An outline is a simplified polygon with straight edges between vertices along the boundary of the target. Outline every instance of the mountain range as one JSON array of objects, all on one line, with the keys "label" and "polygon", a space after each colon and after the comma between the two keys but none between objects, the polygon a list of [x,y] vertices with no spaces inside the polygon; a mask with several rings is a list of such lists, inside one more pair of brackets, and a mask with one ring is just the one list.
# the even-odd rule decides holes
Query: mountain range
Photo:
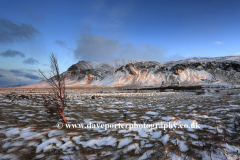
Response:
[{"label": "mountain range", "polygon": [[[154,87],[158,86],[181,85],[201,85],[215,83],[231,83],[240,84],[240,56],[225,56],[227,57],[203,58],[204,57],[196,58],[196,57],[178,61],[171,61],[163,63],[158,62],[154,61],[142,61],[131,59],[119,59],[108,62],[100,63],[102,62],[91,62],[81,61],[69,67],[67,71],[63,72],[62,75],[66,77],[66,86],[72,87],[76,86],[95,87],[109,87],[132,86],[143,86]],[[38,84],[34,85],[41,87],[47,86],[46,82],[43,81]]]}]

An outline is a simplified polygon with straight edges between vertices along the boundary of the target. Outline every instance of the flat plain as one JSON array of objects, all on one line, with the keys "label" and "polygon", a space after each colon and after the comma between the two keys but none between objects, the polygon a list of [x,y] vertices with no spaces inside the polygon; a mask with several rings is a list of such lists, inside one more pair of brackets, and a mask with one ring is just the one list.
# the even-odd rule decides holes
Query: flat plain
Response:
[{"label": "flat plain", "polygon": [[[61,121],[50,114],[43,105],[42,95],[49,93],[50,89],[0,89],[0,159],[240,159],[240,89],[236,87],[223,88],[208,87],[203,90],[182,91],[168,90],[161,92],[157,90],[131,91],[116,89],[103,89],[99,88],[95,89],[77,89],[71,88],[67,89],[68,97],[67,107],[65,110],[65,114],[68,124],[95,124],[95,128],[68,128],[65,126],[59,130],[56,124]],[[110,128],[106,129],[98,126],[102,124],[134,124],[173,124],[177,126],[198,124],[199,128],[150,128]]]}]

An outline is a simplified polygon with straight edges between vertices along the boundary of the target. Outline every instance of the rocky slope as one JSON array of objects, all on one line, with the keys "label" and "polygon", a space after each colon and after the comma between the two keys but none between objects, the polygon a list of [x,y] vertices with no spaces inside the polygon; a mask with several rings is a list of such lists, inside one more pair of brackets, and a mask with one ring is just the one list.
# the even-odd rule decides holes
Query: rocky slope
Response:
[{"label": "rocky slope", "polygon": [[66,86],[103,86],[109,87],[118,86],[157,86],[180,85],[184,85],[207,84],[217,82],[240,83],[240,56],[229,56],[227,57],[205,58],[192,58],[184,60],[161,63],[153,61],[145,61],[127,60],[125,59],[121,60],[117,60],[106,63],[96,63],[90,62],[80,61],[76,64],[72,65],[67,71],[62,74],[66,76]]}]

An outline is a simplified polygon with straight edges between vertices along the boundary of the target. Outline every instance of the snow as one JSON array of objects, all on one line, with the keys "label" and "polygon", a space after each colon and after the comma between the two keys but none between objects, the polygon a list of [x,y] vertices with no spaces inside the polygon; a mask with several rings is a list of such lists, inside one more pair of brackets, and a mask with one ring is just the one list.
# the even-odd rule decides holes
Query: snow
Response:
[{"label": "snow", "polygon": [[82,101],[79,101],[75,104],[81,105],[79,104],[84,104],[86,102]]},{"label": "snow", "polygon": [[[53,148],[59,147],[62,143],[58,140],[56,138],[53,138],[49,139],[45,141],[39,145],[37,146],[36,153],[38,153],[43,150],[45,152]],[[56,145],[53,145],[54,144]]]},{"label": "snow", "polygon": [[51,130],[48,135],[49,139],[50,138],[57,135],[63,135],[65,132],[62,130]]},{"label": "snow", "polygon": [[118,133],[127,133],[131,132],[131,130],[118,130]]},{"label": "snow", "polygon": [[60,147],[60,150],[61,148],[64,152],[68,147],[71,147],[76,146],[70,141],[67,142]]},{"label": "snow", "polygon": [[7,154],[2,156],[0,154],[0,158],[4,160],[5,159],[17,160],[17,157],[15,155],[11,154]]},{"label": "snow", "polygon": [[[84,123],[89,125],[92,124],[90,125],[97,124],[103,124],[107,122],[102,121],[93,121],[93,119],[84,119]],[[96,127],[95,126],[95,128],[96,128]]]},{"label": "snow", "polygon": [[147,128],[134,128],[131,130],[136,131],[137,131],[140,137],[147,137],[148,136],[148,132],[151,132],[151,129]]},{"label": "snow", "polygon": [[149,150],[149,151],[144,152],[142,156],[138,158],[138,160],[142,160],[146,159],[151,158],[151,154],[153,154],[157,151],[153,150]]},{"label": "snow", "polygon": [[159,108],[157,109],[166,110],[166,108],[164,107],[157,107]]},{"label": "snow", "polygon": [[[183,128],[188,128],[189,131],[194,131],[194,129],[203,129],[205,126],[205,128],[209,128],[211,129],[213,128],[207,125],[198,124],[196,120],[188,119],[178,119],[180,120],[171,121],[169,121],[175,125],[182,125]],[[198,128],[199,127],[201,128]]]},{"label": "snow", "polygon": [[[153,152],[159,152],[157,146],[161,145],[172,159],[183,159],[188,152],[192,144],[202,146],[202,139],[206,140],[203,134],[210,132],[216,134],[216,129],[220,135],[225,127],[228,134],[228,143],[222,141],[218,141],[224,148],[229,153],[233,155],[240,147],[235,141],[231,141],[231,138],[236,139],[236,137],[230,137],[238,133],[233,128],[233,121],[232,117],[239,114],[232,112],[240,108],[238,96],[218,95],[208,93],[212,96],[205,97],[189,93],[169,92],[167,93],[111,93],[95,94],[98,98],[91,100],[91,93],[76,94],[77,96],[69,100],[70,107],[66,109],[66,116],[68,120],[71,119],[71,123],[85,123],[86,125],[90,123],[103,124],[113,123],[114,124],[133,124],[134,122],[138,124],[166,124],[194,126],[198,124],[201,128],[172,128],[168,129],[158,128],[159,129],[144,128],[110,129],[106,130],[98,128],[86,129],[88,128],[69,130],[71,129],[58,130],[55,125],[41,125],[46,122],[46,113],[42,111],[43,105],[38,108],[30,105],[33,103],[29,100],[22,100],[18,106],[14,112],[7,108],[11,102],[1,102],[0,110],[4,114],[11,113],[15,116],[14,119],[20,123],[16,125],[6,118],[0,121],[1,124],[8,124],[6,125],[0,125],[0,131],[2,144],[0,147],[3,149],[4,155],[1,151],[0,159],[18,159],[22,152],[33,148],[36,153],[35,159],[51,159],[52,151],[61,152],[66,150],[64,158],[69,159],[66,152],[72,154],[76,149],[80,153],[84,150],[91,150],[90,159],[95,159],[99,158],[106,159],[116,158],[132,159],[131,155],[134,154],[134,159],[150,159]],[[206,152],[196,149],[195,152],[203,155],[205,159],[210,159]],[[173,153],[171,149],[167,149],[173,147],[178,147],[180,154]],[[28,107],[23,114],[20,106]],[[222,155],[213,155],[217,157],[211,159],[221,159]],[[84,102],[84,105],[77,105],[80,101]],[[223,105],[219,105],[222,97],[223,101]],[[123,119],[123,114],[127,114],[127,118]],[[34,120],[36,124],[29,124]],[[234,159],[232,155],[227,159]],[[18,116],[23,118],[18,121]],[[30,116],[34,113],[37,116]],[[182,104],[177,104],[180,100]],[[110,156],[114,153],[114,157]],[[123,153],[123,157],[119,156]],[[26,124],[23,128],[23,123]],[[214,124],[217,122],[218,126]]]},{"label": "snow", "polygon": [[153,138],[157,139],[161,137],[162,132],[161,131],[159,132],[152,132],[152,138]]},{"label": "snow", "polygon": [[170,154],[171,160],[181,160],[183,159],[179,156],[173,153]]},{"label": "snow", "polygon": [[80,144],[80,140],[82,136],[76,136],[72,138],[77,144]]},{"label": "snow", "polygon": [[188,69],[185,69],[178,77],[180,83],[187,83],[198,82],[202,82],[201,79],[211,80],[210,81],[213,79],[213,76],[209,73],[203,70],[200,71]]},{"label": "snow", "polygon": [[198,139],[199,137],[197,135],[193,134],[190,134],[188,135],[195,139]]},{"label": "snow", "polygon": [[30,130],[30,127],[26,127],[28,128],[24,128],[20,133],[20,137],[18,138],[29,139],[29,137],[33,136],[37,134],[37,132],[30,132],[31,128]]},{"label": "snow", "polygon": [[[80,61],[75,65],[79,67],[79,71],[73,76],[68,76],[67,80],[66,82],[67,86],[91,86],[112,87],[132,85],[151,86],[161,86],[164,81],[166,85],[170,85],[172,82],[177,81],[180,85],[191,84],[201,84],[208,85],[208,83],[214,84],[214,73],[208,71],[199,66],[197,68],[193,69],[189,67],[185,69],[177,75],[173,74],[172,71],[166,71],[166,73],[160,72],[156,72],[160,67],[164,66],[169,69],[177,64],[199,62],[203,63],[208,62],[213,62],[240,61],[240,58],[237,56],[230,56],[226,57],[204,58],[194,58],[183,60],[177,61],[173,61],[162,63],[151,61],[142,61],[125,59],[115,60],[108,62],[100,63],[102,62],[84,62]],[[80,70],[85,70],[90,69],[97,73],[102,76],[101,77],[91,74],[83,74],[81,79],[79,79]],[[40,87],[48,85],[43,82],[33,85],[25,86],[28,87]],[[131,64],[132,62],[135,64],[141,64],[143,69],[144,67],[150,68],[146,70],[139,69]],[[217,77],[220,81],[216,83],[222,84],[224,81],[224,77]],[[122,71],[120,70],[116,71],[122,66],[125,66]],[[65,74],[72,75],[67,70]],[[131,65],[128,65],[130,69],[125,68],[127,64]],[[134,75],[130,74],[129,69],[132,73],[136,73]],[[93,78],[93,80],[89,80],[89,78]],[[170,78],[170,76],[175,78]],[[156,67],[149,67],[154,66]],[[229,86],[229,84],[226,85]]]},{"label": "snow", "polygon": [[200,142],[202,141],[192,141],[192,144],[198,146],[203,147],[203,143]]},{"label": "snow", "polygon": [[162,143],[165,145],[166,145],[166,144],[169,140],[170,136],[167,134],[162,137],[161,138]]},{"label": "snow", "polygon": [[159,114],[157,112],[149,111],[147,112],[146,113],[146,114],[155,115]]},{"label": "snow", "polygon": [[[44,132],[40,133],[34,134],[30,136],[28,135],[25,137],[23,138],[27,138],[25,139],[30,140],[38,138],[43,138],[44,137],[44,133],[45,134],[48,132]],[[31,133],[33,133],[32,131]]]},{"label": "snow", "polygon": [[176,139],[174,139],[170,141],[175,145],[178,145],[180,150],[180,151],[185,152],[188,150],[188,146],[184,143],[186,142]]},{"label": "snow", "polygon": [[62,141],[66,142],[70,140],[70,137],[62,137],[61,140],[64,140]]},{"label": "snow", "polygon": [[132,150],[140,149],[139,148],[139,144],[137,143],[136,143],[129,145],[126,149],[125,148],[123,152],[126,153]]},{"label": "snow", "polygon": [[11,137],[20,133],[20,129],[18,128],[13,128],[11,129],[6,132],[6,136],[9,137]]},{"label": "snow", "polygon": [[38,143],[36,142],[29,142],[27,146],[33,146],[37,147],[38,145]]},{"label": "snow", "polygon": [[240,147],[235,147],[237,146],[230,145],[226,143],[221,145],[227,148],[225,149],[227,149],[231,151],[236,153],[238,151],[239,152],[240,151]]},{"label": "snow", "polygon": [[24,119],[26,117],[24,116],[20,117],[17,118],[19,119]]},{"label": "snow", "polygon": [[10,153],[17,150],[19,148],[15,147],[10,148],[7,152],[8,153]]},{"label": "snow", "polygon": [[117,101],[112,103],[113,104],[122,104],[126,102]]},{"label": "snow", "polygon": [[118,113],[119,111],[114,109],[110,109],[106,112],[114,113]]},{"label": "snow", "polygon": [[10,145],[13,146],[23,146],[25,144],[23,142],[19,141],[15,142],[14,142]]},{"label": "snow", "polygon": [[184,132],[182,131],[178,131],[176,130],[174,131],[178,134],[184,134]]},{"label": "snow", "polygon": [[119,142],[118,148],[122,148],[123,146],[127,145],[132,142],[132,139],[128,138],[123,138],[125,139],[120,139]]},{"label": "snow", "polygon": [[11,142],[6,142],[8,143],[4,143],[4,146],[3,144],[2,148],[7,148],[11,146]]},{"label": "snow", "polygon": [[107,145],[112,146],[114,146],[117,141],[117,139],[112,137],[105,137],[103,138],[93,139],[86,142],[80,142],[80,144],[82,144],[84,148],[86,147],[97,148],[101,146]]},{"label": "snow", "polygon": [[169,121],[176,118],[169,116],[165,116],[167,117],[162,117],[160,118],[166,121]]},{"label": "snow", "polygon": [[152,119],[150,117],[146,116],[142,116],[139,118],[148,119]]},{"label": "snow", "polygon": [[44,154],[40,154],[36,156],[35,159],[41,159],[45,157],[45,155]]}]

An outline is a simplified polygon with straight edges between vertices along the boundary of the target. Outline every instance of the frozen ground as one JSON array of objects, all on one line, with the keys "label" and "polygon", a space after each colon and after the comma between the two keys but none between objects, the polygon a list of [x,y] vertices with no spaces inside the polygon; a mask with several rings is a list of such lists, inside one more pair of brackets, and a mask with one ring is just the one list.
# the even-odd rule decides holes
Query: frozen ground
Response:
[{"label": "frozen ground", "polygon": [[[235,159],[240,158],[240,100],[240,89],[223,89],[216,92],[215,89],[209,89],[208,92],[202,95],[198,95],[193,92],[165,92],[143,93],[88,93],[69,91],[68,106],[65,111],[68,123],[85,124],[94,123],[96,127],[91,129],[87,128],[66,128],[58,129],[56,125],[58,121],[55,117],[47,113],[43,105],[43,100],[37,93],[23,92],[11,93],[7,91],[0,91],[0,159],[110,159],[213,159]],[[138,124],[165,124],[169,123],[177,125],[183,124],[192,125],[198,123],[201,128],[176,128],[167,129],[159,128],[155,129],[145,128],[137,128],[127,129],[118,128],[106,129],[96,126],[102,124],[133,124],[134,122]],[[28,93],[29,96],[20,96]]]}]

